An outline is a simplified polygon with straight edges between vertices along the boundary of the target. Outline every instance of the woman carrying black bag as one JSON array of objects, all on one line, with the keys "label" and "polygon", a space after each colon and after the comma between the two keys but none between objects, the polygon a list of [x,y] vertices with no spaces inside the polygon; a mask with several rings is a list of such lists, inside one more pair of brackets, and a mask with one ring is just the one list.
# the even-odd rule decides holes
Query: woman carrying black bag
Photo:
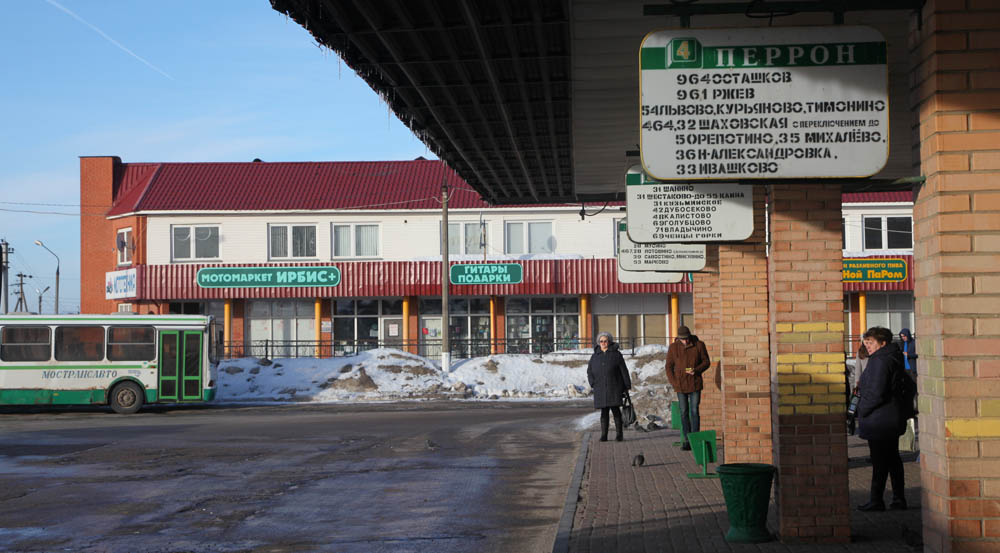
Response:
[{"label": "woman carrying black bag", "polygon": [[614,416],[617,434],[616,441],[623,441],[623,425],[620,407],[623,403],[623,395],[632,387],[626,364],[619,350],[619,344],[613,342],[611,334],[607,332],[601,332],[598,337],[598,344],[589,362],[587,371],[588,379],[594,395],[594,409],[601,409],[601,434],[600,441],[606,441],[609,428],[609,411]]}]

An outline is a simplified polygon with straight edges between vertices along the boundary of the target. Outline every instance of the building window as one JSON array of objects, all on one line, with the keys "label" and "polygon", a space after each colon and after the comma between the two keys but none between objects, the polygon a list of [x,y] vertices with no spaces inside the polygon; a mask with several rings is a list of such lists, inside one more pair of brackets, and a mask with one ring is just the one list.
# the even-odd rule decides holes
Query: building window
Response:
[{"label": "building window", "polygon": [[249,301],[248,325],[250,351],[248,356],[277,358],[300,357],[310,357],[315,355],[315,304],[309,300],[276,300],[274,301]]},{"label": "building window", "polygon": [[864,250],[878,250],[887,249],[891,250],[906,249],[912,249],[912,218],[908,216],[881,216],[869,217],[865,216],[863,220]]},{"label": "building window", "polygon": [[117,258],[118,265],[128,265],[132,263],[132,228],[126,228],[117,230],[116,242]]},{"label": "building window", "polygon": [[613,220],[613,236],[614,256],[617,258],[619,254],[619,250],[620,246],[619,241],[620,232],[627,229],[626,222],[626,218],[617,218]]},{"label": "building window", "polygon": [[362,299],[332,299],[332,326],[335,355],[349,354],[362,350],[377,348],[382,344],[392,347],[400,347],[407,340],[402,331],[403,323],[403,300],[399,298],[366,298]]},{"label": "building window", "polygon": [[874,293],[868,292],[866,306],[866,318],[868,327],[880,326],[890,329],[895,336],[903,328],[913,329],[913,292],[891,293]]},{"label": "building window", "polygon": [[316,258],[316,225],[285,225],[269,225],[270,258],[274,259],[303,258]]},{"label": "building window", "polygon": [[509,297],[506,301],[506,353],[545,353],[560,349],[575,349],[579,347],[579,299],[574,297]]},{"label": "building window", "polygon": [[218,226],[172,226],[172,260],[181,261],[199,259],[219,259],[219,230]]},{"label": "building window", "polygon": [[505,254],[524,254],[553,253],[555,249],[555,241],[552,231],[552,223],[547,221],[528,221],[524,222],[505,222]]},{"label": "building window", "polygon": [[333,224],[333,257],[377,257],[379,253],[379,226],[375,224]]},{"label": "building window", "polygon": [[448,228],[448,241],[449,255],[453,254],[458,255],[470,255],[481,254],[485,251],[486,244],[484,232],[485,222],[459,222],[457,223],[449,223]]}]

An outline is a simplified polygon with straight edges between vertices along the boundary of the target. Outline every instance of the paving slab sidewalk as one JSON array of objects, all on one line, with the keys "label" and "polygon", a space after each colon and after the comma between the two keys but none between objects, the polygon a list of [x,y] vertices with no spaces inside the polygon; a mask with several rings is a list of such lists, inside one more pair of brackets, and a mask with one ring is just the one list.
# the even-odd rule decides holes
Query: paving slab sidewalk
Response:
[{"label": "paving slab sidewalk", "polygon": [[[852,542],[847,544],[786,545],[776,541],[760,544],[732,544],[723,540],[729,525],[720,483],[717,479],[687,479],[687,473],[701,472],[690,452],[671,445],[679,439],[679,430],[659,430],[646,433],[628,430],[624,442],[599,442],[595,431],[586,434],[578,463],[579,487],[571,485],[563,524],[555,542],[554,553],[730,552],[756,551],[767,552],[909,552],[922,550],[913,543],[920,537],[920,473],[913,454],[903,455],[909,510],[866,513],[856,511],[853,507],[867,501],[871,472],[866,441],[849,436],[849,474],[851,506]],[[776,509],[772,497],[768,526],[772,533],[777,531]],[[646,464],[640,468],[631,466],[634,456],[642,452]]]}]

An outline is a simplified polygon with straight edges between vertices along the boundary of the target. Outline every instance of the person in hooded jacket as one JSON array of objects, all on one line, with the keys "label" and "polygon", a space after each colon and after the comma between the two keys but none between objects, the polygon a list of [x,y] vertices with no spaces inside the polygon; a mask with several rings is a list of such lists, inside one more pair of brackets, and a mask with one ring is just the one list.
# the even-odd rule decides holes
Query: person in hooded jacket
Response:
[{"label": "person in hooded jacket", "polygon": [[916,380],[916,360],[918,356],[916,352],[915,340],[912,336],[910,329],[904,328],[898,333],[901,340],[900,347],[902,351],[903,361],[906,372],[910,377]]},{"label": "person in hooded jacket", "polygon": [[711,362],[705,344],[692,334],[687,326],[679,326],[677,340],[667,348],[666,373],[678,396],[684,441],[682,449],[690,451],[691,447],[686,437],[690,433],[700,431],[700,397],[703,386],[702,374],[710,367]]},{"label": "person in hooded jacket", "polygon": [[588,364],[587,373],[589,383],[593,391],[594,401],[594,409],[601,409],[601,434],[600,441],[607,441],[609,426],[609,411],[614,417],[616,428],[616,441],[623,441],[623,427],[621,409],[624,394],[631,388],[631,381],[627,366],[619,349],[619,344],[615,343],[610,333],[604,331],[598,335],[598,344]]},{"label": "person in hooded jacket", "polygon": [[901,407],[894,395],[892,382],[897,373],[904,370],[902,357],[899,347],[892,342],[891,330],[880,327],[871,327],[863,336],[863,342],[869,353],[869,359],[860,381],[860,399],[857,412],[860,419],[858,436],[868,441],[872,465],[872,476],[869,502],[857,508],[861,511],[882,511],[887,509],[883,499],[887,478],[891,478],[893,498],[890,509],[906,509],[904,471],[899,452],[898,439],[905,431],[906,423]]}]

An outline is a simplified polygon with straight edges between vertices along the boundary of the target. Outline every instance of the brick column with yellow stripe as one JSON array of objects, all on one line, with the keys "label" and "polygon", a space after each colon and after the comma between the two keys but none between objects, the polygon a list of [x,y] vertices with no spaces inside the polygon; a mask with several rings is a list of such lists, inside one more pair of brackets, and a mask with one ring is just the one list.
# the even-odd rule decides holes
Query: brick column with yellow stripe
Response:
[{"label": "brick column with yellow stripe", "polygon": [[844,328],[842,305],[841,196],[839,184],[772,185],[771,206],[772,250],[768,273],[771,289],[771,315],[774,325],[771,343],[772,389],[777,416],[772,418],[774,459],[779,471],[777,498],[779,514],[779,533],[783,542],[845,543],[850,541],[849,490],[847,463]]},{"label": "brick column with yellow stripe", "polygon": [[1000,2],[980,0],[938,0],[923,7],[921,27],[911,26],[910,46],[914,65],[910,91],[919,125],[921,169],[927,181],[920,187],[914,210],[914,234],[915,318],[917,351],[920,462],[925,552],[1000,551],[1000,272],[1000,111],[1000,78],[996,68],[1000,53]]}]

